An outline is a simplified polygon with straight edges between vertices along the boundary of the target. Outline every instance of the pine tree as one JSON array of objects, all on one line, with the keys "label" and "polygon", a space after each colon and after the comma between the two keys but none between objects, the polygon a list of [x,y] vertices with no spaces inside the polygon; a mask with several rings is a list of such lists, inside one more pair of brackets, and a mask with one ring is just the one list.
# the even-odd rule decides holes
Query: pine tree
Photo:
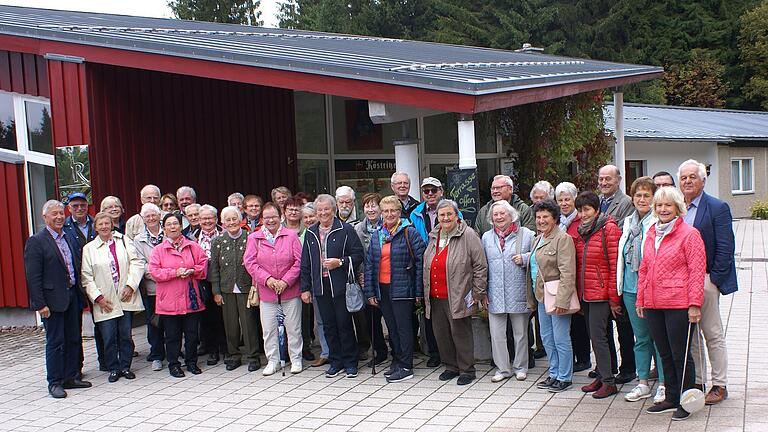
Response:
[{"label": "pine tree", "polygon": [[214,22],[252,25],[259,26],[264,23],[260,18],[261,13],[259,10],[260,0],[169,0],[168,5],[171,9],[176,17],[181,19]]}]

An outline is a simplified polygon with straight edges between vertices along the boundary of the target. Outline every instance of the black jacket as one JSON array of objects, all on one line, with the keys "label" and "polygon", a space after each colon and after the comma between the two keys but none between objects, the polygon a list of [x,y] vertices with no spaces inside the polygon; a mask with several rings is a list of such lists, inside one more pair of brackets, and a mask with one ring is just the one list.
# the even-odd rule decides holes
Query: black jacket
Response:
[{"label": "black jacket", "polygon": [[[30,309],[36,311],[46,306],[53,312],[65,312],[69,304],[69,275],[66,265],[55,241],[47,229],[43,229],[28,239],[25,246],[24,257],[26,278],[29,295]],[[75,275],[75,290],[77,290],[81,306],[85,303],[80,290],[81,253],[77,253],[78,248],[77,241],[65,232],[65,240],[69,246],[72,257]]]},{"label": "black jacket", "polygon": [[[328,235],[326,241],[327,258],[342,258],[342,266],[329,271],[331,292],[333,297],[344,296],[349,269],[351,264],[354,275],[364,259],[363,246],[353,226],[342,222],[335,217],[331,230]],[[308,228],[305,234],[301,263],[301,292],[311,291],[314,296],[321,296],[325,295],[322,284],[322,267],[319,229],[319,222]]]}]

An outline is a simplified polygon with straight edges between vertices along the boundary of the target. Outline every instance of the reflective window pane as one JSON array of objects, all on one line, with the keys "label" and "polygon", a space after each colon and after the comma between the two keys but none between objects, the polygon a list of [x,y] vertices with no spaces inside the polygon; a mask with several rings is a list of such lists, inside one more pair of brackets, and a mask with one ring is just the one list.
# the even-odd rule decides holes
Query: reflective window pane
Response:
[{"label": "reflective window pane", "polygon": [[17,151],[14,111],[13,96],[7,93],[0,92],[0,148],[10,150]]},{"label": "reflective window pane", "polygon": [[[477,159],[477,173],[480,201],[480,205],[485,205],[490,199],[490,186],[493,178],[498,172],[498,163],[497,159]],[[429,164],[429,175],[438,179],[445,185],[447,184],[447,174],[449,170],[457,168],[459,164]]]},{"label": "reflective window pane", "polygon": [[332,97],[333,121],[334,153],[341,154],[394,154],[393,141],[402,139],[404,131],[403,126],[407,127],[409,137],[415,139],[418,135],[418,127],[416,119],[393,123],[383,124],[374,124],[370,119],[368,108],[368,101],[364,100],[349,99],[340,97]]},{"label": "reflective window pane", "polygon": [[299,154],[327,154],[325,106],[325,97],[321,94],[295,91],[294,96],[295,124],[297,148]]},{"label": "reflective window pane", "polygon": [[323,193],[330,193],[328,189],[330,183],[329,179],[328,160],[318,160],[298,159],[298,186],[299,190],[316,196]]},{"label": "reflective window pane", "polygon": [[33,229],[35,233],[44,228],[45,224],[41,214],[42,208],[46,201],[56,198],[55,193],[55,176],[54,167],[41,165],[29,162],[28,166],[29,180],[29,186],[31,198],[31,211],[33,223]]},{"label": "reflective window pane", "polygon": [[742,162],[742,181],[743,185],[742,190],[747,191],[753,191],[752,180],[752,159],[743,159]]},{"label": "reflective window pane", "polygon": [[50,109],[48,104],[28,101],[25,102],[28,140],[30,150],[53,155],[52,131],[51,124]]},{"label": "reflective window pane", "polygon": [[738,160],[731,160],[731,175],[732,191],[736,191],[740,190],[740,164]]}]

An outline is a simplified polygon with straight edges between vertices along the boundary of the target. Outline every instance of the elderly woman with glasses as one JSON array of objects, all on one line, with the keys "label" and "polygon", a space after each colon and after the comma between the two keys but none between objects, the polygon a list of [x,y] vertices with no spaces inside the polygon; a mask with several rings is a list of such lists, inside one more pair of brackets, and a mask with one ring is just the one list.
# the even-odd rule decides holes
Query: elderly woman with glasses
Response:
[{"label": "elderly woman with glasses", "polygon": [[458,386],[470,384],[476,377],[474,362],[474,344],[471,317],[478,309],[478,304],[487,304],[487,265],[486,256],[480,238],[473,229],[460,219],[458,206],[454,201],[445,199],[437,204],[437,227],[430,232],[429,241],[424,254],[424,267],[423,276],[426,316],[432,320],[432,325],[441,358],[447,369],[438,377],[442,381],[448,381],[456,377]]},{"label": "elderly woman with glasses", "polygon": [[164,240],[154,248],[150,259],[149,270],[156,283],[157,296],[156,313],[161,316],[161,323],[165,329],[166,350],[171,376],[179,378],[184,376],[179,359],[182,334],[184,338],[185,353],[184,358],[187,369],[190,373],[197,374],[202,373],[197,364],[197,348],[199,336],[200,313],[205,309],[197,282],[206,278],[208,258],[204,250],[196,243],[183,236],[181,215],[170,213],[163,217]]},{"label": "elderly woman with glasses", "polygon": [[102,199],[100,207],[100,211],[108,214],[111,218],[114,230],[122,234],[125,233],[126,222],[124,216],[124,208],[120,199],[114,196],[108,196]]},{"label": "elderly woman with glasses", "polygon": [[105,212],[100,212],[94,218],[94,225],[98,236],[83,248],[82,275],[82,284],[88,296],[94,305],[94,321],[99,328],[104,344],[104,355],[109,372],[108,382],[116,382],[121,376],[127,379],[134,379],[135,375],[131,370],[134,346],[131,332],[133,313],[144,310],[138,289],[142,274],[142,267],[131,241],[119,233],[113,231],[113,217]]},{"label": "elderly woman with glasses", "polygon": [[263,227],[249,235],[243,260],[245,265],[259,291],[261,324],[263,330],[264,346],[268,364],[261,373],[265,376],[271,375],[281,369],[277,320],[278,309],[282,306],[287,342],[288,355],[291,363],[290,373],[295,374],[302,372],[302,351],[300,283],[301,244],[295,232],[281,225],[281,210],[276,204],[266,203],[262,210]]},{"label": "elderly woman with glasses", "polygon": [[[529,351],[528,326],[530,312],[527,304],[526,281],[526,271],[524,267],[514,262],[513,257],[520,254],[529,252],[535,233],[519,224],[519,214],[506,200],[499,200],[491,205],[489,217],[494,229],[483,234],[482,241],[488,263],[488,303],[487,307],[490,327],[493,358],[498,370],[492,378],[492,382],[500,382],[514,375],[517,380],[525,380],[527,376]],[[514,365],[510,361],[507,340],[507,325],[511,322],[514,341]]]}]

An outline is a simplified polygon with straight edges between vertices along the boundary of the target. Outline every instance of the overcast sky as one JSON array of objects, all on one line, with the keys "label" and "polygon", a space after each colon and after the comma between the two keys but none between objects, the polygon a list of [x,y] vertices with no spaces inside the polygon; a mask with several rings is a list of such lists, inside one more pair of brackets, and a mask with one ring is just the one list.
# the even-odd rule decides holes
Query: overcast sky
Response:
[{"label": "overcast sky", "polygon": [[[9,5],[81,11],[111,13],[128,15],[170,18],[172,14],[166,0],[0,0],[0,4]],[[261,0],[262,19],[267,27],[277,27],[276,14],[278,0]]]}]

